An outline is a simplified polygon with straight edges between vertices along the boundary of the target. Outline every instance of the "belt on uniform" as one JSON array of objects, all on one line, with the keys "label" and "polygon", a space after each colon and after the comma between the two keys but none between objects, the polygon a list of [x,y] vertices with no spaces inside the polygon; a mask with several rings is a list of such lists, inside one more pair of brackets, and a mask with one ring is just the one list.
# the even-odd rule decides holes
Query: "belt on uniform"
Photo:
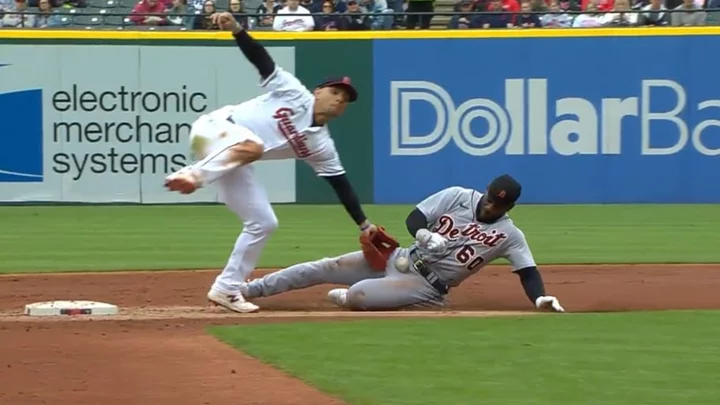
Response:
[{"label": "belt on uniform", "polygon": [[426,263],[421,259],[417,256],[416,249],[411,249],[408,256],[412,266],[419,274],[423,277],[442,295],[446,295],[449,291],[450,288],[439,280],[438,276],[432,271],[428,267]]},{"label": "belt on uniform", "polygon": [[228,115],[227,120],[227,121],[232,122],[230,123],[235,124],[235,122],[230,115],[229,117]]}]

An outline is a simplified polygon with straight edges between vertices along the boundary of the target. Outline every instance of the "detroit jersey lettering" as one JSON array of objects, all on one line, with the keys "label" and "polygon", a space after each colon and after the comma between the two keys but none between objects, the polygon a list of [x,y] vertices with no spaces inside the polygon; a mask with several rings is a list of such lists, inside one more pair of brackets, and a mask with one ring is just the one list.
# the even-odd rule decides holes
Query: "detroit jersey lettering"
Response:
[{"label": "detroit jersey lettering", "polygon": [[260,160],[297,159],[305,160],[319,176],[337,176],[345,172],[327,126],[312,127],[314,96],[295,76],[278,66],[273,74],[260,85],[268,92],[242,103],[223,107],[211,113],[212,119],[225,120],[230,117],[234,123],[245,127],[262,139],[264,146],[264,154]]},{"label": "detroit jersey lettering", "polygon": [[476,219],[476,212],[482,193],[472,189],[457,187],[450,187],[435,193],[416,206],[428,219],[428,230],[441,235],[447,240],[446,248],[443,252],[433,253],[421,247],[415,242],[412,246],[418,248],[418,254],[447,286],[455,286],[493,261],[499,258],[505,258],[510,262],[513,272],[536,264],[523,232],[513,222],[507,214],[492,224],[479,223]]}]

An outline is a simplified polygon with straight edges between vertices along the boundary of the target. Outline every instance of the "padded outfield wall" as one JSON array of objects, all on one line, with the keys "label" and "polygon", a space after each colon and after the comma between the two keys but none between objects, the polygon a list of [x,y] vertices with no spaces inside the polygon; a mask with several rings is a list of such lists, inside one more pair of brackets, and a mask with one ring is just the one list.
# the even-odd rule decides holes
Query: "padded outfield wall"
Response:
[{"label": "padded outfield wall", "polygon": [[[360,91],[360,100],[330,127],[344,163],[364,203],[414,203],[442,187],[457,184],[481,189],[495,175],[510,171],[526,185],[524,203],[720,203],[720,127],[720,87],[707,72],[718,64],[719,29],[712,27],[660,28],[391,32],[256,33],[277,61],[311,87],[328,76],[350,75]],[[257,73],[238,51],[227,33],[210,32],[0,31],[0,117],[4,123],[0,135],[0,201],[173,203],[182,201],[213,202],[218,198],[210,189],[189,197],[167,193],[162,187],[162,177],[186,163],[188,126],[198,114],[260,94]],[[332,190],[301,161],[260,162],[258,172],[274,203],[336,203]]]}]

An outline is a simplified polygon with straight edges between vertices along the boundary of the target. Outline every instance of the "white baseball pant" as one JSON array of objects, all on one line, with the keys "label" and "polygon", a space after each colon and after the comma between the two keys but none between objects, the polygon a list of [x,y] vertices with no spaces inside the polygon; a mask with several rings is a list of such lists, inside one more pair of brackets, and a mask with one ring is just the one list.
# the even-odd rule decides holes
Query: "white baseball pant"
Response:
[{"label": "white baseball pant", "polygon": [[191,129],[190,141],[194,152],[201,160],[191,166],[191,170],[199,173],[205,185],[213,184],[218,188],[220,200],[243,221],[243,228],[235,243],[229,258],[222,272],[217,277],[211,288],[224,294],[231,295],[239,292],[241,287],[255,267],[270,236],[278,226],[278,221],[270,203],[264,186],[255,178],[253,165],[242,166],[238,163],[228,164],[229,148],[238,143],[249,140],[262,145],[262,140],[247,128],[232,123],[223,118],[204,115],[194,122]]}]

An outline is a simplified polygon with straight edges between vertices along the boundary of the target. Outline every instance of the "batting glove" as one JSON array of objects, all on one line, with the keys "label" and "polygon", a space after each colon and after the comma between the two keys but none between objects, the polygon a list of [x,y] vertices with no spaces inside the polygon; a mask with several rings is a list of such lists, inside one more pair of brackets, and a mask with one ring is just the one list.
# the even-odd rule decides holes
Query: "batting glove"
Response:
[{"label": "batting glove", "polygon": [[560,305],[559,301],[556,297],[552,296],[541,296],[536,299],[535,304],[537,308],[542,309],[551,309],[556,312],[565,312],[564,308]]},{"label": "batting glove", "polygon": [[447,240],[440,235],[436,233],[431,232],[426,229],[420,229],[416,235],[416,239],[420,246],[432,252],[440,252],[444,250],[446,246]]}]

